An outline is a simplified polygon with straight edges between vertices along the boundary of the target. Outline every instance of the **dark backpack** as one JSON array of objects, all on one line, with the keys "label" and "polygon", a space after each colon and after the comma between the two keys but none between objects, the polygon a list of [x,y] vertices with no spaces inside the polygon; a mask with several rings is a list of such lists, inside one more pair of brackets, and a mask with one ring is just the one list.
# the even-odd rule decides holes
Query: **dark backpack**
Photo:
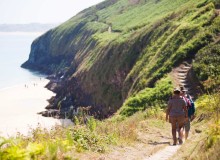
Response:
[{"label": "dark backpack", "polygon": [[186,96],[188,103],[187,102],[188,113],[188,117],[190,117],[195,114],[195,105],[191,97],[187,94]]}]

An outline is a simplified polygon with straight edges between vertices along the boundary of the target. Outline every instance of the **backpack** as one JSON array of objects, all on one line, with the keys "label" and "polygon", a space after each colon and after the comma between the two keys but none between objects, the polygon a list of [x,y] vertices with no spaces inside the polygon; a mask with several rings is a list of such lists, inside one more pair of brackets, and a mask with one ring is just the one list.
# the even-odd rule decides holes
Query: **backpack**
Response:
[{"label": "backpack", "polygon": [[191,96],[187,94],[185,98],[186,102],[187,102],[188,116],[188,117],[192,117],[190,116],[194,115],[195,111],[195,105],[191,97],[189,97]]}]

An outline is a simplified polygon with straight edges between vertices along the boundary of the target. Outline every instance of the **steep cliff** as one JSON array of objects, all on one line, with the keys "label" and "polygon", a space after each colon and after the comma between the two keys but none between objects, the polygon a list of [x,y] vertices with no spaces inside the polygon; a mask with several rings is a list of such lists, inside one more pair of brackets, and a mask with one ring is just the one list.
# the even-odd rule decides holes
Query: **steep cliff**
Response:
[{"label": "steep cliff", "polygon": [[[102,119],[114,113],[122,106],[121,113],[127,115],[150,106],[153,103],[163,104],[170,92],[166,92],[164,99],[159,101],[147,99],[148,104],[141,104],[146,102],[146,94],[151,93],[151,97],[156,97],[161,90],[166,89],[170,81],[166,80],[158,81],[169,73],[173,67],[177,65],[186,59],[193,59],[199,50],[210,44],[215,42],[220,31],[219,27],[220,23],[219,13],[217,9],[218,2],[210,0],[203,0],[199,1],[189,0],[107,0],[81,12],[66,22],[56,28],[49,31],[37,39],[32,43],[30,57],[21,67],[33,69],[52,74],[54,74],[48,87],[57,93],[56,97],[50,98],[50,104],[47,108],[58,109],[63,113],[69,111],[72,105],[75,109],[80,106],[92,106],[92,112]],[[152,92],[152,87],[158,87],[160,90],[155,89]],[[165,81],[167,86],[159,85]],[[140,104],[139,108],[134,104]]]}]

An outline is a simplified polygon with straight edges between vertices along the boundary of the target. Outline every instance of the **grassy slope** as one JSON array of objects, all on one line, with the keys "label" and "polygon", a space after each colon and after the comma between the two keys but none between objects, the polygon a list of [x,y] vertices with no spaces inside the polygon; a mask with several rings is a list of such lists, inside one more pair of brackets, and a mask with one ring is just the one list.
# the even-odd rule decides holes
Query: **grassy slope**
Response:
[{"label": "grassy slope", "polygon": [[[219,31],[219,27],[220,18],[216,17],[212,3],[207,5],[200,8],[191,8],[192,10],[186,10],[182,12],[176,13],[176,19],[168,22],[170,24],[162,23],[166,28],[165,32],[151,44],[146,47],[145,53],[139,59],[126,79],[135,79],[129,91],[130,95],[134,94],[139,94],[137,91],[141,90],[147,86],[152,86],[152,83],[163,77],[165,73],[170,72],[171,68],[180,62],[184,59],[189,58],[193,58],[200,49],[209,44],[214,43],[214,39],[216,39],[216,36]],[[126,109],[128,106],[126,101],[123,107]],[[130,102],[130,99],[126,100]]]},{"label": "grassy slope", "polygon": [[[219,25],[220,21],[215,12],[215,6],[210,2],[206,0],[199,1],[189,0],[120,0],[118,1],[110,0],[89,8],[83,11],[60,26],[51,31],[50,38],[50,44],[46,47],[51,57],[64,58],[59,64],[54,64],[48,67],[56,71],[63,70],[69,70],[68,77],[77,78],[83,92],[90,97],[90,104],[96,108],[101,106],[104,114],[108,114],[109,106],[114,112],[121,107],[123,102],[131,96],[148,87],[154,87],[156,82],[165,76],[174,66],[182,61],[186,58],[193,57],[197,52],[201,48],[212,42],[215,36],[219,31]],[[73,90],[73,95],[77,92]],[[108,31],[110,26],[111,32]],[[63,99],[63,96],[58,99]]]},{"label": "grassy slope", "polygon": [[219,88],[220,82],[220,46],[219,41],[216,41],[215,43],[208,46],[201,50],[196,56],[196,58],[194,64],[194,69],[201,82],[202,82],[206,89],[210,91],[211,92],[217,88]]},{"label": "grassy slope", "polygon": [[[95,102],[112,106],[116,106],[120,105],[122,99],[125,99],[129,96],[138,92],[146,87],[152,87],[157,80],[161,78],[170,71],[172,67],[180,62],[184,59],[189,57],[193,57],[199,49],[210,43],[217,32],[220,18],[216,18],[215,9],[212,3],[205,3],[199,7],[200,2],[190,1],[167,1],[165,0],[157,3],[154,1],[140,2],[139,4],[133,5],[125,1],[119,1],[110,7],[97,12],[100,21],[112,26],[113,33],[103,32],[94,34],[94,38],[99,42],[94,54],[93,50],[80,65],[78,72],[86,70],[86,79],[83,83],[85,88],[89,87],[85,84],[89,83],[97,88],[88,89],[94,93]],[[119,79],[119,87],[111,83],[115,79]],[[102,47],[106,48],[109,52],[103,52]],[[111,99],[115,99],[115,101],[120,103],[113,103]],[[137,10],[144,10],[144,12],[137,12]],[[166,18],[161,20],[161,15]],[[112,95],[118,95],[113,98]],[[110,16],[111,12],[115,13]],[[103,94],[105,98],[103,102]],[[120,98],[121,93],[123,98]],[[123,73],[128,75],[122,75]],[[210,24],[215,23],[215,25]],[[140,42],[139,44],[135,42]]]}]

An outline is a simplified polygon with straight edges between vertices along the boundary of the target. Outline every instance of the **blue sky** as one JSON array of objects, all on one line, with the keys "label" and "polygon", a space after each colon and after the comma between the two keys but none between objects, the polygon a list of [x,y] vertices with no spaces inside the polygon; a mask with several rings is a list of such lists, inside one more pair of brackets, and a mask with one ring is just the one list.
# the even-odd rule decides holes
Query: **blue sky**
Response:
[{"label": "blue sky", "polygon": [[104,0],[0,0],[0,24],[21,24],[37,22],[38,23],[60,23],[66,21],[80,11],[91,6],[100,2]]}]

